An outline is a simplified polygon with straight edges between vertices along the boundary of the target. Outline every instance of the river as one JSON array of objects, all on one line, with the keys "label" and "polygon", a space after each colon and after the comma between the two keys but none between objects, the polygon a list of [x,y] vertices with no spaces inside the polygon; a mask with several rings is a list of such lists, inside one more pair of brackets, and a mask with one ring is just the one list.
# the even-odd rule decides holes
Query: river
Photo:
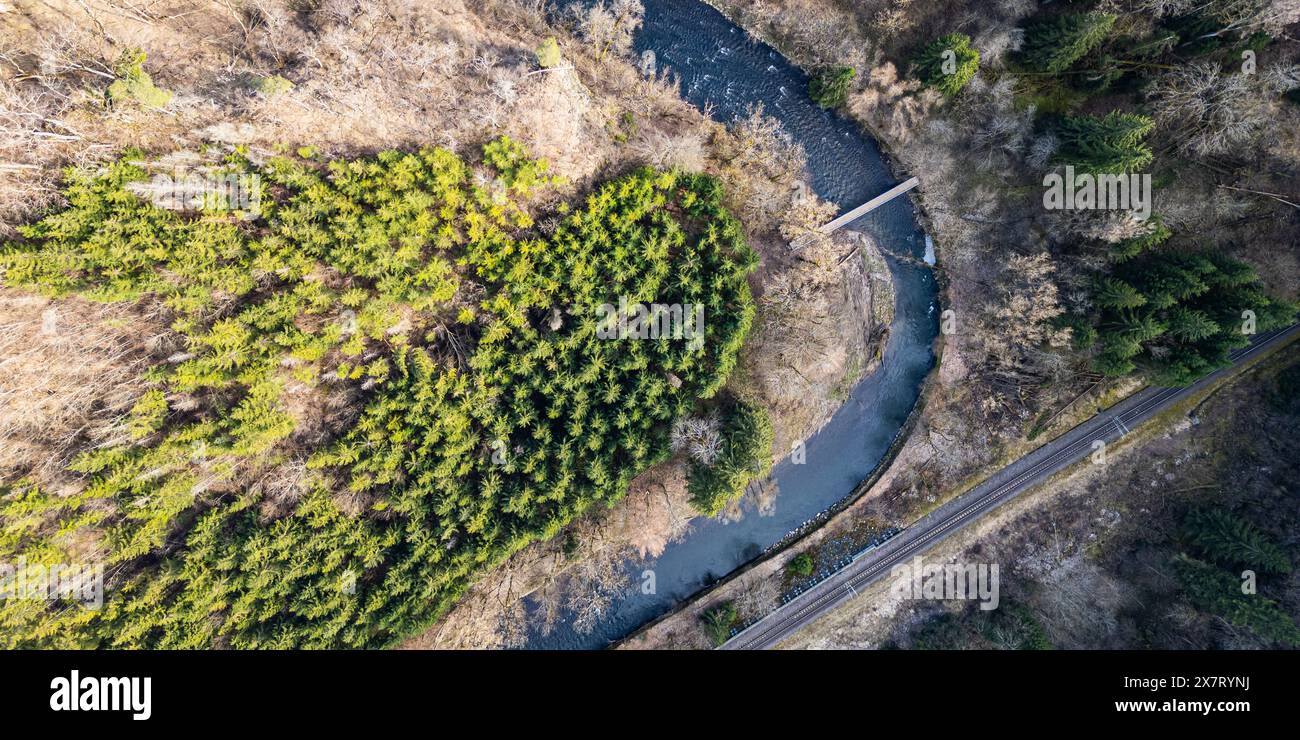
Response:
[{"label": "river", "polygon": [[[895,284],[895,317],[880,367],[854,387],[843,405],[807,443],[804,464],[783,460],[772,469],[779,489],[774,508],[764,516],[751,510],[737,523],[698,518],[686,538],[670,545],[657,560],[627,564],[633,586],[613,607],[592,633],[578,635],[565,618],[547,635],[529,634],[528,649],[594,649],[620,639],[756,556],[807,521],[842,500],[880,464],[917,401],[924,379],[934,363],[932,345],[938,326],[935,280],[921,260],[929,255],[910,198],[900,197],[846,227],[868,233],[886,254]],[[643,0],[646,16],[634,43],[637,54],[653,50],[659,69],[671,69],[680,80],[682,97],[726,123],[746,115],[751,105],[761,103],[805,149],[815,192],[847,210],[897,184],[876,143],[848,119],[819,108],[806,96],[807,77],[772,48],[756,40],[717,11],[699,0]],[[642,593],[642,572],[654,571],[655,593]],[[905,261],[888,257],[890,253],[916,257]]]}]

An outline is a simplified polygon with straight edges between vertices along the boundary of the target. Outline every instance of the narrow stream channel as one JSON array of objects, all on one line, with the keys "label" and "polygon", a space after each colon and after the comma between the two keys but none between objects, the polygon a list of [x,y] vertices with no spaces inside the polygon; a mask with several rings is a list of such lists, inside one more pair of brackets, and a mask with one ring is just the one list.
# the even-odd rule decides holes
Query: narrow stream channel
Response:
[{"label": "narrow stream channel", "polygon": [[[924,379],[934,362],[931,346],[938,327],[935,281],[930,270],[912,261],[889,260],[896,291],[896,313],[881,367],[854,387],[846,401],[818,433],[807,441],[804,465],[783,460],[772,469],[780,492],[769,516],[750,510],[741,521],[725,524],[713,519],[697,518],[689,534],[650,563],[628,562],[633,587],[612,605],[611,610],[591,634],[577,634],[566,617],[547,636],[532,632],[526,647],[534,649],[598,649],[627,635],[751,559],[808,520],[845,498],[881,461],[916,403]],[[745,115],[751,105],[761,103],[805,149],[815,192],[844,209],[853,207],[897,184],[876,144],[848,120],[819,108],[806,96],[807,77],[772,48],[756,40],[700,0],[643,0],[646,17],[635,41],[636,52],[654,51],[659,69],[671,69],[680,79],[683,98],[702,109],[709,104],[714,118],[727,123]],[[869,234],[886,252],[927,258],[926,239],[918,228],[911,200],[902,196],[847,227]],[[639,587],[643,570],[654,570],[657,592],[644,595]]]}]

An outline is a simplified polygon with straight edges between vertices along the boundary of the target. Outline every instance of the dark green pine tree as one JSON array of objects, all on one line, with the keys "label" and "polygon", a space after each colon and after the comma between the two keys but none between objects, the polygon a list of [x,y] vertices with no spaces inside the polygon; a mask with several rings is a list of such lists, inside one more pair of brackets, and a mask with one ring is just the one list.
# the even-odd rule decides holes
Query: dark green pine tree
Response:
[{"label": "dark green pine tree", "polygon": [[1051,73],[1062,73],[1107,38],[1116,20],[1116,15],[1094,12],[1082,14],[1065,14],[1030,25],[1026,30],[1024,46],[1020,54],[1021,62],[1032,70]]},{"label": "dark green pine tree", "polygon": [[1283,574],[1291,572],[1291,563],[1285,552],[1268,538],[1264,533],[1248,521],[1223,509],[1210,509],[1202,508],[1190,511],[1184,519],[1183,531],[1188,540],[1210,559],[1221,564],[1241,567],[1269,573]]},{"label": "dark green pine tree", "polygon": [[[1110,346],[1106,347],[1093,361],[1093,366],[1099,372],[1108,377],[1124,377],[1135,371],[1137,367],[1131,358],[1133,354],[1125,354],[1122,349],[1118,350]],[[1103,338],[1103,346],[1107,344]]]},{"label": "dark green pine tree", "polygon": [[1172,232],[1164,225],[1158,217],[1151,217],[1151,229],[1148,233],[1121,241],[1111,246],[1110,259],[1117,263],[1126,261],[1161,245],[1170,237]]},{"label": "dark green pine tree", "polygon": [[918,76],[925,84],[938,90],[948,97],[956,95],[974,76],[978,70],[980,58],[978,50],[972,47],[970,37],[959,33],[953,33],[941,37],[925,47],[915,60]]},{"label": "dark green pine tree", "polygon": [[1094,300],[1097,305],[1107,309],[1120,310],[1137,308],[1145,304],[1147,300],[1145,296],[1129,283],[1114,277],[1104,277],[1099,279],[1094,294]]},{"label": "dark green pine tree", "polygon": [[1153,119],[1143,115],[1114,111],[1104,116],[1068,116],[1061,120],[1057,133],[1060,143],[1057,159],[1061,164],[1073,165],[1079,172],[1094,174],[1115,174],[1135,172],[1148,165],[1153,160],[1153,154],[1144,141],[1154,126]]},{"label": "dark green pine tree", "polygon": [[1209,286],[1203,279],[1204,273],[1195,266],[1184,264],[1179,260],[1167,254],[1162,254],[1159,259],[1148,260],[1140,268],[1130,271],[1136,273],[1135,282],[1146,297],[1149,305],[1158,310],[1170,308],[1180,302],[1202,294],[1209,290]]},{"label": "dark green pine tree", "polygon": [[1148,369],[1149,380],[1156,385],[1170,387],[1184,387],[1207,375],[1229,364],[1226,358],[1227,351],[1207,351],[1201,346],[1185,344],[1165,344],[1144,349],[1143,363]]},{"label": "dark green pine tree", "polygon": [[1212,336],[1220,331],[1220,326],[1206,313],[1197,309],[1180,306],[1175,306],[1168,314],[1169,333],[1177,339],[1188,342],[1196,342]]},{"label": "dark green pine tree", "polygon": [[856,73],[852,67],[845,66],[823,69],[810,80],[808,89],[811,99],[820,106],[827,109],[834,109],[845,103]]},{"label": "dark green pine tree", "polygon": [[1202,561],[1180,554],[1172,563],[1174,573],[1190,602],[1197,608],[1218,616],[1237,626],[1249,629],[1264,639],[1291,645],[1300,644],[1300,630],[1290,616],[1273,600],[1257,595],[1242,594],[1240,580],[1234,575]]},{"label": "dark green pine tree", "polygon": [[1296,306],[1265,294],[1252,267],[1223,255],[1165,250],[1142,254],[1115,267],[1114,274],[1099,278],[1094,285],[1094,303],[1100,312],[1096,318],[1101,348],[1093,366],[1107,376],[1122,376],[1141,368],[1156,385],[1183,386],[1229,364],[1229,353],[1248,344],[1251,334],[1285,326],[1295,319]]},{"label": "dark green pine tree", "polygon": [[1146,311],[1121,311],[1114,315],[1114,319],[1107,327],[1109,336],[1117,337],[1120,343],[1135,343],[1139,345],[1144,345],[1159,337],[1167,331],[1167,325],[1158,319],[1154,312]]},{"label": "dark green pine tree", "polygon": [[1216,268],[1213,274],[1213,281],[1215,285],[1226,286],[1238,286],[1247,285],[1255,282],[1257,278],[1255,270],[1248,264],[1231,258],[1221,252],[1214,252],[1205,256]]},{"label": "dark green pine tree", "polygon": [[743,401],[727,398],[722,401],[722,420],[721,424],[722,452],[712,464],[704,465],[696,461],[691,462],[687,488],[696,509],[710,516],[715,515],[742,494],[751,481],[765,476],[770,467],[774,431],[770,420],[764,408]]},{"label": "dark green pine tree", "polygon": [[1088,316],[1075,313],[1064,313],[1053,319],[1052,323],[1056,328],[1069,329],[1071,333],[1072,345],[1076,351],[1084,351],[1094,346],[1098,337],[1097,331]]},{"label": "dark green pine tree", "polygon": [[1128,327],[1121,314],[1103,313],[1103,324],[1099,333],[1099,341],[1101,350],[1094,363],[1097,370],[1107,376],[1116,377],[1128,375],[1136,369],[1136,364],[1133,358],[1142,352],[1143,344],[1131,331],[1125,331]]}]

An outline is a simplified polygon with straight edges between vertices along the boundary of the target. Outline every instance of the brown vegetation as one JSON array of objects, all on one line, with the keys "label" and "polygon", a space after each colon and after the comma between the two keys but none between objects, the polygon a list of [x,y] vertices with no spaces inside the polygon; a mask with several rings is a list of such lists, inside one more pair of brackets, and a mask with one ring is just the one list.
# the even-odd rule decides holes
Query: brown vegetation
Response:
[{"label": "brown vegetation", "polygon": [[94,304],[78,299],[57,302],[0,288],[0,425],[0,480],[13,480],[28,476],[50,490],[63,491],[76,487],[75,477],[64,469],[74,453],[84,446],[105,444],[126,434],[125,416],[144,388],[138,375],[175,350],[174,337],[160,321],[159,307],[146,304],[131,306]]},{"label": "brown vegetation", "polygon": [[[1036,3],[1012,0],[996,3],[912,1],[845,3],[834,0],[708,0],[806,69],[849,66],[859,71],[844,108],[884,144],[906,172],[922,178],[917,195],[937,249],[948,319],[944,329],[942,362],[917,424],[891,467],[859,503],[834,520],[844,528],[855,518],[902,525],[968,486],[993,465],[1017,456],[1140,385],[1134,379],[1106,380],[1068,350],[1072,334],[1054,321],[1066,310],[1086,310],[1090,303],[1089,271],[1105,261],[1104,250],[1076,244],[1108,245],[1143,233],[1150,227],[1121,214],[1043,210],[1040,185],[1058,147],[1054,136],[1035,127],[1034,93],[1005,72],[1022,39],[1021,22],[1036,11]],[[1258,81],[1235,76],[1225,85],[1219,70],[1190,66],[1160,76],[1148,99],[1163,123],[1157,129],[1161,154],[1180,151],[1193,158],[1156,190],[1154,208],[1166,225],[1259,266],[1266,287],[1293,300],[1300,289],[1300,259],[1293,247],[1298,213],[1294,182],[1300,163],[1298,107],[1281,103],[1278,92],[1296,88],[1294,67],[1275,57],[1260,65]],[[969,35],[981,56],[981,70],[958,97],[945,100],[910,77],[911,57],[923,45],[954,30]],[[821,531],[690,609],[739,598],[756,583],[780,577],[780,565],[822,539]],[[1107,2],[1104,10],[1121,13],[1121,33],[1150,28],[1152,15],[1177,15],[1192,3]],[[1238,28],[1279,30],[1298,19],[1292,2],[1246,4]],[[642,644],[663,644],[662,637],[689,633],[676,616],[656,629]],[[1295,45],[1282,33],[1277,44],[1294,59]],[[1086,112],[1106,112],[1105,99]]]},{"label": "brown vegetation", "polygon": [[[953,312],[937,388],[918,430],[922,446],[936,450],[931,462],[904,475],[934,494],[1042,433],[1037,421],[1057,417],[1082,395],[1112,392],[1122,385],[1113,381],[1098,385],[1099,375],[1064,352],[1071,335],[1052,322],[1068,307],[1076,311],[1089,306],[1088,270],[1104,260],[1102,251],[1061,250],[1073,241],[1107,245],[1138,234],[1148,227],[1125,216],[1098,211],[1044,211],[1040,183],[1058,144],[1052,135],[1034,128],[1035,108],[1015,76],[1002,74],[1023,33],[1018,27],[1036,4],[1014,0],[994,4],[924,0],[846,4],[829,0],[710,0],[716,6],[806,68],[847,65],[860,71],[845,108],[888,147],[908,173],[921,176],[918,196],[937,247],[945,287],[944,306]],[[1296,105],[1282,104],[1278,92],[1295,87],[1295,68],[1275,56],[1260,62],[1258,79],[1225,74],[1202,63],[1163,73],[1149,95],[1165,151],[1180,149],[1198,158],[1156,190],[1154,210],[1170,226],[1261,266],[1266,286],[1292,299],[1300,289],[1300,267],[1293,243],[1298,212],[1292,186],[1300,161],[1295,135],[1300,118]],[[954,30],[970,35],[981,54],[981,71],[960,95],[946,102],[909,76],[911,56],[925,43]],[[1189,3],[1109,3],[1128,33],[1151,27],[1146,13],[1169,15],[1188,10]],[[1251,4],[1240,26],[1277,31],[1297,18],[1289,3]],[[1233,161],[1215,161],[1228,150]]]},{"label": "brown vegetation", "polygon": [[[741,218],[765,265],[754,285],[759,293],[768,278],[807,282],[828,325],[852,329],[821,333],[820,343],[833,358],[806,372],[824,397],[853,366],[849,355],[873,355],[857,323],[868,289],[858,260],[829,266],[819,246],[798,260],[789,251],[787,240],[826,219],[832,210],[806,193],[803,153],[762,110],[728,130],[678,98],[676,85],[635,64],[627,55],[642,10],[636,0],[613,0],[551,22],[537,0],[386,0],[371,3],[337,0],[306,4],[274,0],[132,3],[116,0],[18,1],[0,17],[0,238],[58,203],[58,168],[106,162],[128,147],[139,148],[158,165],[184,169],[240,145],[257,158],[286,147],[310,146],[325,156],[358,156],[383,149],[441,145],[463,152],[504,133],[523,143],[564,179],[558,198],[641,163],[712,171],[728,185],[729,205]],[[0,417],[0,482],[27,475],[52,490],[77,491],[85,482],[63,470],[72,452],[120,434],[123,416],[142,392],[140,375],[148,366],[185,354],[167,327],[169,312],[148,302],[135,306],[58,302],[4,293],[0,361],[5,366]],[[565,607],[593,619],[623,587],[622,564],[628,557],[652,558],[688,529],[691,516],[680,459],[644,474],[619,506],[579,521],[554,541],[531,546],[485,578],[448,617],[412,646],[473,647],[519,644],[528,619],[519,599],[535,591],[543,628]],[[813,413],[781,400],[793,392],[776,378],[808,358],[751,351],[738,373],[772,409],[780,440],[800,438],[832,411],[834,401],[822,402]],[[306,450],[333,436],[356,410],[351,398],[290,384],[282,401],[297,421],[292,444]],[[289,454],[274,464],[243,471],[229,484],[261,490],[263,514],[271,518],[292,509],[306,479],[302,455]],[[135,49],[146,53],[142,69],[161,94],[132,100],[105,93]],[[562,61],[539,69],[535,51],[553,36]],[[46,312],[76,332],[41,333]],[[364,506],[366,501],[337,501],[345,510]]]},{"label": "brown vegetation", "polygon": [[[1293,344],[1195,407],[1190,416],[1180,412],[1170,428],[1141,433],[1139,440],[1110,454],[1106,465],[1084,465],[996,515],[991,522],[928,555],[927,559],[1001,564],[1001,606],[1023,604],[1040,624],[1054,647],[1069,649],[1240,649],[1268,645],[1249,631],[1192,607],[1180,590],[1170,562],[1179,547],[1179,528],[1188,509],[1209,506],[1237,512],[1293,553],[1295,499],[1286,493],[1295,471],[1294,438],[1280,432],[1294,423],[1297,353]],[[790,641],[788,647],[874,647],[886,644],[912,645],[919,629],[941,617],[981,629],[987,616],[967,605],[893,601],[876,589],[849,609],[839,610]],[[1270,593],[1290,616],[1300,615],[1300,593],[1294,576],[1281,578]]]}]

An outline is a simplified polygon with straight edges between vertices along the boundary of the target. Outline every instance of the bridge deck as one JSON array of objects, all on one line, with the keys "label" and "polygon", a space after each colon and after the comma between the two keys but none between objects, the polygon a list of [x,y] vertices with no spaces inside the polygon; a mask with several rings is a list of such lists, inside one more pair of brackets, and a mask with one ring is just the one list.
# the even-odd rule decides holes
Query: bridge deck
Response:
[{"label": "bridge deck", "polygon": [[[858,218],[916,187],[919,183],[919,178],[912,177],[898,185],[862,204],[848,211],[816,229],[816,232],[822,235],[829,235]],[[808,233],[798,237],[790,244],[791,248],[796,250],[806,245],[814,234]]]},{"label": "bridge deck", "polygon": [[843,214],[818,229],[823,234],[830,234],[852,221],[890,201],[902,194],[916,187],[919,183],[919,178],[912,177],[861,205]]}]

